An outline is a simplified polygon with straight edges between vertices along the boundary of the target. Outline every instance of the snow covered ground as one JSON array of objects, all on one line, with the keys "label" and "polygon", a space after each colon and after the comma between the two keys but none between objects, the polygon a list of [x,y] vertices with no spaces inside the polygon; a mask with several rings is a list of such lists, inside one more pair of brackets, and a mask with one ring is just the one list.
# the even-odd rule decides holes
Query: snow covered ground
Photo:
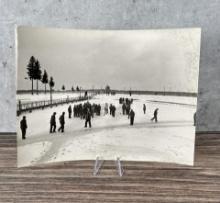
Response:
[{"label": "snow covered ground", "polygon": [[[127,95],[121,95],[117,94],[114,96],[98,95],[89,101],[92,103],[100,103],[102,106],[102,112],[101,116],[95,116],[92,120],[92,129],[84,129],[84,121],[79,118],[67,118],[68,104],[42,110],[37,110],[30,113],[23,114],[17,118],[18,146],[18,167],[38,164],[71,160],[94,160],[98,156],[102,157],[106,160],[115,160],[118,156],[122,160],[167,162],[180,164],[193,165],[194,153],[195,128],[193,125],[193,115],[196,110],[196,98],[190,97],[166,96],[138,95],[131,95],[134,100],[132,107],[135,112],[134,126],[130,126],[127,116],[122,115],[121,105],[118,101],[119,97],[130,97]],[[57,113],[57,127],[59,127],[58,120],[59,115],[65,110],[66,116],[65,133],[61,133],[49,134],[49,123],[51,115],[55,110]],[[19,123],[23,115],[26,115],[28,127],[26,140],[21,140],[21,132],[19,127]],[[103,110],[104,103],[111,103],[117,106],[115,119],[109,115],[104,115]],[[155,108],[159,108],[158,118],[160,122],[156,123],[150,121]],[[144,115],[142,108],[145,102],[147,109]]]}]

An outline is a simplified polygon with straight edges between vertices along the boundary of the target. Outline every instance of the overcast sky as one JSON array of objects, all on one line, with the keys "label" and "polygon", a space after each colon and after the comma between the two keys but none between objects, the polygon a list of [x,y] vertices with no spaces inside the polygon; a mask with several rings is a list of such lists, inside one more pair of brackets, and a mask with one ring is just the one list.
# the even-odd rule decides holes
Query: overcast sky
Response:
[{"label": "overcast sky", "polygon": [[[166,90],[170,91],[193,92],[197,92],[199,65],[200,44],[201,32],[200,28],[149,30],[116,31],[86,30],[62,29],[44,28],[19,27],[17,36],[18,40],[18,68],[17,72],[18,84],[18,90],[31,88],[31,81],[26,79],[27,75],[27,66],[29,59],[33,54],[40,62],[42,70],[46,69],[49,76],[53,76],[55,81],[55,89],[60,89],[63,84],[69,89],[73,86],[79,85],[85,88],[103,88],[108,84],[112,89],[153,90]],[[40,89],[43,89],[43,85],[39,84]]]}]

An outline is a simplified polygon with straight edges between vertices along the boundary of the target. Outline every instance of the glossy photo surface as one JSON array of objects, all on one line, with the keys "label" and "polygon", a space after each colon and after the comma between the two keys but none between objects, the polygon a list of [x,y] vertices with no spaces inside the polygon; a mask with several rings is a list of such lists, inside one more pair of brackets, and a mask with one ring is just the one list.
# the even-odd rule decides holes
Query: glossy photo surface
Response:
[{"label": "glossy photo surface", "polygon": [[26,27],[20,26],[17,30],[17,131],[18,167],[74,160],[95,160],[97,156],[101,157],[106,160],[114,160],[119,156],[121,160],[132,161],[151,161],[193,165],[196,116],[200,51],[201,28],[142,30],[82,30]]}]

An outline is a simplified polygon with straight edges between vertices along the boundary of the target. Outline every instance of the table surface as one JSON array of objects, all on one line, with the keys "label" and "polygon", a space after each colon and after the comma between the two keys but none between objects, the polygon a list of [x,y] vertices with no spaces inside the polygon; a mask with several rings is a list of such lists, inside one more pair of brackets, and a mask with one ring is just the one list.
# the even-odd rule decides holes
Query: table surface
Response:
[{"label": "table surface", "polygon": [[16,135],[12,135],[0,134],[0,202],[18,202],[22,203],[53,202],[78,202],[82,203],[87,202],[103,203],[108,202],[163,202],[172,203],[182,202],[186,203],[195,202],[220,202],[220,134],[200,134],[196,136],[195,159],[195,165],[192,167],[174,164],[146,162],[122,162],[125,172],[124,177],[119,177],[115,168],[115,163],[112,161],[105,161],[99,176],[95,177],[91,174],[93,173],[94,161],[78,161],[57,163],[23,168],[16,168]]}]

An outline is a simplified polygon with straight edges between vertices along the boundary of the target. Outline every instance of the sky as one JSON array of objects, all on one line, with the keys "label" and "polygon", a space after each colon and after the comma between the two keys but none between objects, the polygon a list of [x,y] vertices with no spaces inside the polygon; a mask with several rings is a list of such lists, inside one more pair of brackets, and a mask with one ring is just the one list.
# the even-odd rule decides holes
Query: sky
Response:
[{"label": "sky", "polygon": [[[27,65],[31,56],[33,56],[38,59],[41,65],[42,71],[46,70],[49,76],[53,76],[55,83],[54,89],[60,90],[63,84],[68,90],[72,87],[80,86],[84,89],[99,88],[103,88],[108,84],[112,89],[125,90],[170,91],[187,92],[197,92],[198,88],[198,80],[200,53],[201,28],[171,29],[143,30],[82,30],[68,29],[31,27],[21,26],[17,28],[17,90],[26,90],[31,89],[31,82],[27,77]],[[43,83],[39,83],[39,89],[44,89]],[[36,87],[35,81],[34,88]]]}]

